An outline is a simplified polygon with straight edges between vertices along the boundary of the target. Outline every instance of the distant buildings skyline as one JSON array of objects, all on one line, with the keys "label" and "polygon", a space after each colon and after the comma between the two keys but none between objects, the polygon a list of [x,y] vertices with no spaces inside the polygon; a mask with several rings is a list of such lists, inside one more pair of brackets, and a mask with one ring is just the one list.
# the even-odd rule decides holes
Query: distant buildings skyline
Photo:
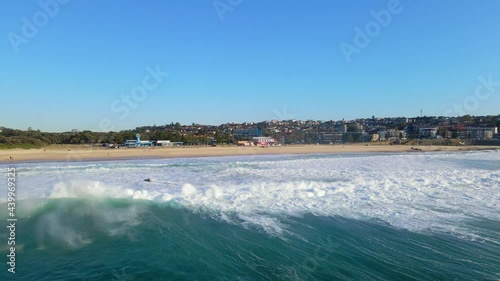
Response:
[{"label": "distant buildings skyline", "polygon": [[[470,114],[459,116],[421,116],[407,117],[403,116],[391,117],[378,117],[373,115],[370,117],[362,117],[351,119],[328,119],[324,120],[308,119],[290,119],[286,120],[272,119],[256,121],[232,122],[228,122],[217,124],[206,124],[193,122],[189,124],[185,124],[178,122],[148,124],[140,125],[142,126],[131,127],[119,130],[112,130],[114,132],[134,130],[135,128],[156,126],[158,127],[177,124],[180,126],[204,126],[215,127],[230,124],[234,124],[238,125],[242,124],[247,125],[266,123],[298,122],[300,123],[313,122],[327,123],[330,122],[344,122],[348,123],[357,122],[361,120],[398,120],[405,123],[412,121],[413,122],[418,119],[431,118],[435,118],[441,120],[455,120],[467,117],[468,116],[472,118],[482,118],[487,117],[500,118],[500,112],[499,114],[481,115],[470,115]],[[0,128],[6,128],[20,130],[37,130],[45,132],[68,132],[77,133],[83,131],[104,132],[99,130],[92,130],[85,128],[76,128],[60,131],[46,131],[29,126],[28,128],[21,128],[11,127],[4,124],[0,124]],[[251,137],[255,136],[259,136],[263,133],[256,128],[255,130],[250,132]]]},{"label": "distant buildings skyline", "polygon": [[[158,140],[163,146],[163,141],[167,145],[204,145],[229,144],[248,145],[249,143],[265,145],[285,144],[334,144],[355,143],[388,142],[392,144],[408,144],[425,142],[429,144],[452,144],[457,145],[461,143],[495,145],[500,145],[500,115],[494,116],[473,116],[468,115],[460,117],[439,117],[431,116],[408,118],[404,117],[388,118],[365,118],[346,121],[282,120],[273,120],[260,122],[228,123],[215,126],[198,124],[184,125],[173,123],[162,125],[144,126],[118,132],[97,132],[72,130],[71,132],[57,133],[41,132],[37,130],[20,131],[1,127],[0,140],[1,144],[13,146],[17,145],[40,146],[52,144],[82,144],[86,145],[101,144],[116,144],[130,147],[158,145]],[[143,135],[147,141],[139,141],[138,135]]]}]

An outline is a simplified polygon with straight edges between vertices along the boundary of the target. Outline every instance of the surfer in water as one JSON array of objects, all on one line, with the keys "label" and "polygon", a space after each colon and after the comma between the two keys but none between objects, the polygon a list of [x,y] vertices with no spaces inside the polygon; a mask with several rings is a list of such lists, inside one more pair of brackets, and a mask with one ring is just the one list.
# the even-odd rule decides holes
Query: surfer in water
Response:
[{"label": "surfer in water", "polygon": [[145,182],[151,182],[151,179],[149,178],[144,179]]}]

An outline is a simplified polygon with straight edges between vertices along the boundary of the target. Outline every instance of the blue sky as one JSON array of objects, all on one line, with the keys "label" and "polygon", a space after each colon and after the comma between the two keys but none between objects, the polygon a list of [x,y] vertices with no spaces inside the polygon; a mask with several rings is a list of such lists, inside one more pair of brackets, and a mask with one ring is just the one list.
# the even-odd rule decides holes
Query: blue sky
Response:
[{"label": "blue sky", "polygon": [[[422,0],[360,0],[277,1],[261,0],[165,0],[129,1],[65,0],[65,5],[54,0],[30,1],[7,0],[0,3],[0,95],[2,103],[0,126],[25,129],[29,127],[46,131],[129,129],[144,125],[159,125],[172,122],[211,124],[278,119],[296,119],[333,120],[366,117],[417,116],[422,108],[425,115],[459,115],[463,112],[475,115],[499,114],[500,92],[500,1],[444,0],[440,1]],[[121,101],[121,97],[143,87],[143,80],[149,73],[147,67],[170,73],[160,81],[148,79],[156,86],[131,105]],[[375,19],[372,12],[379,13],[383,10],[392,17],[368,36],[370,42],[359,49],[355,42],[356,27],[364,31]],[[478,77],[494,80],[494,89],[478,97],[474,92],[480,83]],[[343,42],[358,49],[347,61],[340,46]],[[49,3],[51,16],[39,3]],[[36,32],[27,28],[24,18],[36,28]],[[397,12],[387,7],[397,4]]]}]

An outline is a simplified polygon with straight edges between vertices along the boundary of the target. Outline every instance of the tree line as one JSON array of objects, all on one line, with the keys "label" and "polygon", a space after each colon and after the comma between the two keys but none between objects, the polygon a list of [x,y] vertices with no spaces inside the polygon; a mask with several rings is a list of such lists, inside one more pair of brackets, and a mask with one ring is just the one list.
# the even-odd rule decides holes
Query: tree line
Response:
[{"label": "tree line", "polygon": [[138,128],[135,130],[131,130],[116,132],[94,132],[87,130],[79,132],[66,132],[60,133],[42,132],[39,130],[22,130],[3,128],[0,134],[0,148],[13,148],[17,147],[24,148],[37,148],[57,144],[102,144],[104,143],[121,144],[128,140],[135,140],[137,132],[141,134],[141,139],[154,141],[159,140],[169,140],[173,142],[182,142],[188,145],[207,145],[213,140],[220,144],[229,143],[233,142],[231,134],[217,132],[209,134],[205,133],[175,131],[158,130],[152,131],[142,128]]}]

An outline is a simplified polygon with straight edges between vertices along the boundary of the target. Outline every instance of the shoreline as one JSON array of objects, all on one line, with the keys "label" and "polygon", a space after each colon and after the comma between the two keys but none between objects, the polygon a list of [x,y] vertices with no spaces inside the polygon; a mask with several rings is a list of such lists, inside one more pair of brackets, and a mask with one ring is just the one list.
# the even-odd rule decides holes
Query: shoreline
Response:
[{"label": "shoreline", "polygon": [[353,144],[349,145],[295,145],[268,147],[248,147],[226,146],[210,147],[206,146],[200,147],[165,147],[131,148],[109,149],[100,147],[64,146],[49,147],[44,149],[31,149],[25,150],[21,149],[5,150],[0,150],[0,163],[5,164],[12,163],[12,164],[40,162],[55,162],[108,161],[147,159],[183,158],[206,157],[237,156],[268,155],[321,154],[366,153],[407,153],[430,152],[462,152],[500,149],[500,146],[420,146],[398,145],[384,145],[374,144],[372,145]]}]

